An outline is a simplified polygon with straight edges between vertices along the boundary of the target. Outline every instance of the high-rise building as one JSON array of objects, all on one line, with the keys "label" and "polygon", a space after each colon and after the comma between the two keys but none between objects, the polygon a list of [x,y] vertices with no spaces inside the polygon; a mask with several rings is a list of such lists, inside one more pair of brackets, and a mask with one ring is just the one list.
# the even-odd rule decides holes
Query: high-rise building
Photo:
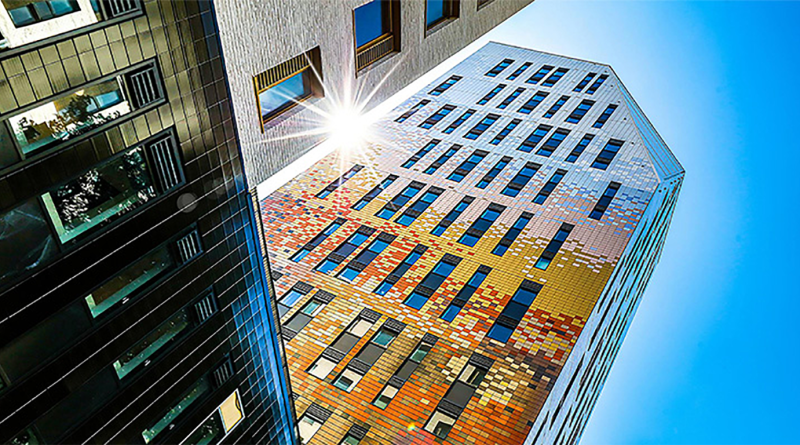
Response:
[{"label": "high-rise building", "polygon": [[296,443],[295,426],[270,284],[265,278],[256,218],[239,148],[213,3],[207,0],[3,0],[0,9],[0,301],[0,441],[17,445],[48,443]]},{"label": "high-rise building", "polygon": [[685,172],[610,66],[491,42],[401,105],[389,116],[379,122],[365,147],[341,147],[262,201],[264,232],[272,263],[301,440],[313,444],[399,444],[422,443],[482,444],[560,444],[577,443],[660,255]]}]

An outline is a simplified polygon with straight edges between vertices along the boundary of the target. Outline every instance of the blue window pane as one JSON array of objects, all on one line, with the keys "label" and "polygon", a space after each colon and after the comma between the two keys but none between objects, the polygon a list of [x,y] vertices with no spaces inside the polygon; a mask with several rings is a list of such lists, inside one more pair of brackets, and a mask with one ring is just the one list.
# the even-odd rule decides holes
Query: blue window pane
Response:
[{"label": "blue window pane", "polygon": [[469,234],[464,234],[460,240],[459,239],[459,243],[472,247],[476,244],[479,238]]},{"label": "blue window pane", "polygon": [[426,19],[426,25],[429,27],[444,18],[445,4],[445,0],[427,0]]},{"label": "blue window pane", "polygon": [[318,266],[316,270],[320,272],[327,273],[333,270],[337,265],[338,264],[330,260],[326,259]]},{"label": "blue window pane", "polygon": [[404,303],[409,306],[418,310],[422,308],[422,307],[427,301],[426,297],[416,292],[412,292],[409,296]]},{"label": "blue window pane", "polygon": [[266,119],[274,114],[306,96],[311,93],[308,84],[305,80],[305,72],[300,72],[288,78],[268,89],[259,93],[259,99],[262,119]]},{"label": "blue window pane", "polygon": [[388,20],[385,19],[385,14],[388,14],[388,5],[382,0],[375,0],[354,10],[355,29],[356,39],[356,46],[360,47],[376,39],[382,35],[388,32]]},{"label": "blue window pane", "polygon": [[496,340],[500,342],[505,343],[509,340],[513,330],[505,326],[499,324],[495,324],[489,331],[487,335],[490,338]]},{"label": "blue window pane", "polygon": [[441,316],[441,318],[448,322],[452,322],[461,310],[461,307],[453,305],[450,305],[444,312]]},{"label": "blue window pane", "polygon": [[402,225],[405,226],[409,226],[414,220],[415,219],[407,214],[402,214],[396,221],[397,223]]},{"label": "blue window pane", "polygon": [[303,249],[299,251],[292,257],[292,261],[297,262],[301,261],[309,252],[310,254],[310,250],[304,249]]},{"label": "blue window pane", "polygon": [[358,276],[359,272],[359,271],[356,270],[348,267],[340,273],[339,276],[340,277],[348,281],[352,281],[353,280]]},{"label": "blue window pane", "polygon": [[546,270],[550,263],[550,260],[542,257],[543,258],[539,258],[539,259],[535,265],[535,267],[542,270]]},{"label": "blue window pane", "polygon": [[493,250],[492,253],[499,256],[503,256],[506,251],[507,251],[508,247],[503,245],[498,244]]},{"label": "blue window pane", "polygon": [[285,305],[290,307],[294,305],[297,301],[303,297],[303,294],[293,289],[292,289],[282,298],[281,303]]},{"label": "blue window pane", "polygon": [[431,233],[437,236],[441,236],[446,230],[446,227],[442,226],[437,226]]},{"label": "blue window pane", "polygon": [[375,293],[382,296],[386,294],[392,288],[393,284],[387,282],[383,282],[376,288]]},{"label": "blue window pane", "polygon": [[526,289],[519,289],[515,294],[512,300],[518,302],[527,306],[531,305],[537,295],[537,293],[531,291]]}]

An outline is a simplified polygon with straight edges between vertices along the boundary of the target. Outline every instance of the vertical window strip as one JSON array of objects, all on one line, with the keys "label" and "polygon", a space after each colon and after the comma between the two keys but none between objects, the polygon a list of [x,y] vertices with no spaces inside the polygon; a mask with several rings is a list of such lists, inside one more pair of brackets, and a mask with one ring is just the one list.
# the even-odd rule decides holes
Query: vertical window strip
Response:
[{"label": "vertical window strip", "polygon": [[537,92],[517,111],[524,114],[529,114],[547,97],[549,93],[545,92]]},{"label": "vertical window strip", "polygon": [[341,186],[345,182],[357,174],[361,170],[365,167],[361,165],[356,164],[339,178],[327,186],[322,190],[316,194],[316,198],[324,199]]},{"label": "vertical window strip", "polygon": [[505,156],[493,166],[493,167],[481,180],[476,186],[481,189],[485,189],[499,174],[512,160],[513,158],[506,156]]},{"label": "vertical window strip", "polygon": [[572,163],[576,162],[579,157],[587,147],[594,137],[594,135],[590,134],[585,134],[578,144],[574,148],[565,160],[567,162]]},{"label": "vertical window strip", "polygon": [[556,114],[562,107],[566,103],[569,98],[569,96],[564,95],[559,98],[542,117],[546,118],[550,118]]},{"label": "vertical window strip", "polygon": [[482,150],[475,150],[472,154],[457,167],[446,179],[459,182],[465,178],[489,153],[489,152]]},{"label": "vertical window strip", "polygon": [[506,84],[499,84],[477,102],[478,105],[484,105],[486,104],[492,99],[501,91],[506,87]]},{"label": "vertical window strip", "polygon": [[614,158],[621,148],[625,141],[611,139],[601,151],[593,162],[592,167],[602,170],[606,170]]},{"label": "vertical window strip", "polygon": [[393,399],[405,383],[413,374],[418,366],[430,352],[438,341],[438,337],[430,334],[425,334],[422,339],[410,354],[397,369],[386,385],[373,402],[374,405],[381,409],[385,409]]},{"label": "vertical window strip", "polygon": [[559,169],[553,175],[549,180],[542,188],[533,201],[534,203],[539,204],[543,204],[560,182],[567,173],[567,171]]},{"label": "vertical window strip", "polygon": [[334,368],[371,329],[380,318],[381,314],[370,309],[364,308],[352,321],[329,345],[306,371],[317,378],[324,379],[332,372]]},{"label": "vertical window strip", "polygon": [[542,165],[531,162],[527,162],[523,167],[511,180],[501,194],[511,197],[516,197],[523,188],[524,188]]},{"label": "vertical window strip", "polygon": [[540,257],[535,264],[534,267],[542,270],[546,270],[575,226],[565,223],[563,223],[553,238],[548,244]]},{"label": "vertical window strip", "polygon": [[511,336],[529,309],[531,305],[541,290],[542,285],[529,280],[523,280],[520,286],[498,317],[494,324],[487,333],[487,337],[502,343],[507,343]]},{"label": "vertical window strip", "polygon": [[521,144],[517,149],[517,150],[529,153],[533,150],[536,146],[547,134],[553,127],[546,125],[539,125]]},{"label": "vertical window strip", "polygon": [[548,77],[542,84],[542,86],[547,87],[551,87],[555,85],[563,76],[565,74],[570,70],[566,68],[558,68],[555,72]]},{"label": "vertical window strip", "polygon": [[492,203],[484,211],[481,215],[460,238],[457,242],[474,248],[475,245],[507,207],[493,203]]},{"label": "vertical window strip", "polygon": [[426,99],[421,101],[415,105],[396,119],[395,122],[401,123],[403,122],[413,115],[430,102],[430,101]]},{"label": "vertical window strip", "polygon": [[520,76],[525,70],[531,66],[531,62],[525,62],[525,63],[516,69],[507,79],[510,80],[514,80]]},{"label": "vertical window strip", "polygon": [[525,91],[525,88],[518,88],[503,100],[497,107],[499,109],[504,109],[508,107],[511,103]]},{"label": "vertical window strip", "polygon": [[587,89],[586,94],[587,94],[591,95],[595,93],[599,87],[603,84],[608,77],[608,75],[604,74],[600,76],[599,76],[597,80]]},{"label": "vertical window strip", "polygon": [[543,65],[537,72],[526,81],[525,83],[536,84],[544,78],[554,67],[549,65]]},{"label": "vertical window strip", "polygon": [[463,212],[474,200],[474,198],[469,196],[465,196],[438,224],[431,233],[436,236],[441,236],[446,230]]},{"label": "vertical window strip", "polygon": [[499,74],[515,61],[511,59],[505,59],[499,63],[488,72],[484,75],[490,77],[495,77]]},{"label": "vertical window strip", "polygon": [[600,220],[615,196],[617,192],[621,186],[621,184],[616,182],[611,182],[607,187],[591,212],[589,216],[591,219]]},{"label": "vertical window strip", "polygon": [[460,289],[458,293],[439,317],[448,322],[452,322],[458,314],[482,284],[492,269],[481,264],[464,286]]},{"label": "vertical window strip", "polygon": [[527,212],[523,212],[508,231],[504,235],[492,251],[492,253],[499,256],[503,256],[504,254],[513,243],[532,218],[534,214]]},{"label": "vertical window strip", "polygon": [[383,232],[381,232],[375,240],[374,240],[352,260],[336,276],[346,281],[351,282],[356,279],[359,274],[396,239],[396,236]]},{"label": "vertical window strip", "polygon": [[281,323],[281,332],[282,336],[285,341],[290,341],[322,311],[336,296],[332,293],[322,290],[318,290],[306,304],[298,311],[291,316],[285,323]]},{"label": "vertical window strip", "polygon": [[595,102],[590,100],[583,100],[572,112],[565,120],[565,121],[570,123],[577,124],[591,108]]},{"label": "vertical window strip", "polygon": [[430,205],[444,192],[444,189],[435,186],[431,186],[420,198],[406,209],[395,221],[397,223],[404,226],[408,226],[416,220],[421,214],[425,212]]},{"label": "vertical window strip", "polygon": [[370,341],[363,345],[354,358],[349,362],[338,376],[334,379],[333,384],[336,388],[349,392],[353,390],[368,371],[376,363],[405,327],[405,323],[400,322],[393,319],[388,319],[370,339]]},{"label": "vertical window strip", "polygon": [[616,109],[618,105],[612,104],[605,109],[601,115],[593,125],[594,128],[602,128],[607,121]]},{"label": "vertical window strip", "polygon": [[497,145],[504,140],[507,135],[512,131],[521,123],[521,119],[512,119],[512,121],[498,133],[492,141],[490,141],[490,144]]},{"label": "vertical window strip", "polygon": [[425,187],[425,184],[416,181],[412,181],[408,186],[391,200],[384,205],[375,215],[383,219],[391,219],[397,212],[401,208],[407,203],[420,191]]},{"label": "vertical window strip", "polygon": [[400,166],[407,169],[414,165],[421,159],[426,155],[437,145],[441,142],[441,140],[433,139],[421,149],[410,158]]},{"label": "vertical window strip", "polygon": [[439,121],[445,117],[451,112],[457,108],[452,105],[445,105],[420,124],[419,127],[426,129],[429,129],[436,125]]},{"label": "vertical window strip", "polygon": [[440,287],[458,265],[462,259],[451,254],[445,254],[442,258],[414,289],[404,301],[404,304],[418,310],[422,308],[429,299]]},{"label": "vertical window strip", "polygon": [[351,206],[352,209],[357,210],[361,210],[375,198],[393,183],[398,177],[395,175],[390,175],[383,180],[377,185],[374,187],[357,202]]},{"label": "vertical window strip", "polygon": [[435,172],[443,165],[454,155],[455,155],[462,146],[458,144],[454,144],[449,148],[435,161],[427,168],[422,172],[429,175]]},{"label": "vertical window strip", "polygon": [[385,295],[394,285],[416,262],[427,250],[428,247],[420,244],[415,247],[376,288],[373,292],[381,296]]},{"label": "vertical window strip", "polygon": [[313,269],[318,272],[327,273],[332,271],[337,267],[351,254],[369,238],[376,230],[367,226],[362,226],[358,229],[343,242],[321,262]]},{"label": "vertical window strip", "polygon": [[295,263],[300,261],[309,253],[326,239],[347,221],[343,218],[337,218],[336,220],[326,227],[323,231],[308,242],[289,259]]},{"label": "vertical window strip", "polygon": [[473,109],[469,109],[464,112],[461,116],[451,123],[444,131],[442,132],[446,134],[450,134],[468,119],[477,111]]},{"label": "vertical window strip", "polygon": [[558,148],[565,138],[569,135],[570,131],[566,129],[558,128],[545,142],[539,149],[535,154],[548,157]]},{"label": "vertical window strip", "polygon": [[453,75],[442,83],[429,92],[430,95],[437,96],[442,94],[460,80],[463,78],[460,76]]},{"label": "vertical window strip", "polygon": [[466,134],[463,137],[467,139],[474,140],[481,136],[488,128],[498,120],[500,116],[495,114],[489,114],[485,117]]},{"label": "vertical window strip", "polygon": [[573,90],[575,92],[581,92],[589,83],[596,75],[596,73],[591,73],[591,72],[587,74]]}]

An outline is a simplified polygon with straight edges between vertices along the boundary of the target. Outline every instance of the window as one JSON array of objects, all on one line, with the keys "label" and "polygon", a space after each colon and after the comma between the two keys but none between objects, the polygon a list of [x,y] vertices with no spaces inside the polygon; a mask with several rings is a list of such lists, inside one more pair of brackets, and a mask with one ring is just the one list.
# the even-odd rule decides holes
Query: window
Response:
[{"label": "window", "polygon": [[441,401],[447,404],[440,403],[434,411],[424,428],[425,430],[441,439],[445,439],[460,415],[469,402],[493,364],[493,360],[475,353],[471,356],[468,362],[464,367],[456,380],[452,384]]},{"label": "window", "polygon": [[313,269],[319,272],[328,273],[337,267],[375,232],[375,229],[362,225],[357,231],[350,236],[334,250],[321,262]]},{"label": "window", "polygon": [[552,128],[551,126],[543,125],[539,125],[522,143],[518,149],[519,150],[528,153],[532,151],[536,146]]},{"label": "window", "polygon": [[491,142],[489,143],[493,145],[497,145],[504,140],[506,136],[518,126],[521,121],[520,119],[513,119],[507,126],[500,131]]},{"label": "window", "polygon": [[613,104],[608,106],[597,120],[593,125],[594,128],[602,128],[607,121],[613,113],[618,106]]},{"label": "window", "polygon": [[409,296],[405,299],[404,304],[418,310],[421,308],[443,283],[460,262],[461,258],[455,256],[450,254],[445,254],[444,256],[413,290]]},{"label": "window", "polygon": [[487,333],[487,337],[505,344],[510,338],[519,323],[525,315],[543,286],[539,284],[528,280],[524,280],[509,302],[498,317],[495,323]]},{"label": "window", "polygon": [[597,80],[587,89],[586,94],[594,94],[597,90],[604,82],[608,77],[608,75],[604,74],[599,76]]},{"label": "window", "polygon": [[593,209],[590,214],[589,217],[596,220],[600,220],[604,214],[617,192],[621,186],[621,184],[616,182],[611,182],[606,189],[601,197],[598,201]]},{"label": "window", "polygon": [[[335,296],[328,292],[319,289],[306,304],[287,321],[281,325],[284,338],[288,341],[298,333],[317,315],[324,309],[326,305],[332,301]],[[287,339],[288,330],[291,331]]]},{"label": "window", "polygon": [[332,414],[332,412],[315,403],[312,403],[298,420],[298,427],[300,439],[300,443],[303,445],[308,444],[317,432]]},{"label": "window", "polygon": [[382,232],[378,237],[352,260],[337,276],[347,281],[351,282],[387,247],[393,242],[396,236]]},{"label": "window", "polygon": [[596,73],[588,73],[573,90],[575,92],[581,92],[589,83],[596,75]]},{"label": "window", "polygon": [[531,162],[527,162],[523,168],[513,177],[506,187],[502,190],[501,194],[511,197],[516,197],[519,193],[527,184],[541,166],[539,164]]},{"label": "window", "polygon": [[489,153],[483,150],[475,150],[472,154],[455,169],[446,179],[459,182],[465,178]]},{"label": "window", "polygon": [[504,156],[501,160],[496,163],[493,167],[481,180],[476,186],[481,189],[485,189],[496,177],[512,160],[512,157]]},{"label": "window", "polygon": [[469,196],[465,196],[440,222],[437,226],[431,233],[437,236],[441,236],[452,223],[458,218],[474,199],[474,198]]},{"label": "window", "polygon": [[430,102],[429,100],[422,100],[400,116],[394,121],[399,123],[403,122],[413,115]]},{"label": "window", "polygon": [[535,84],[542,80],[554,67],[547,65],[543,65],[534,75],[529,78],[526,82],[527,83]]},{"label": "window", "polygon": [[537,269],[546,270],[558,251],[559,251],[564,242],[567,238],[574,226],[570,224],[563,223],[554,237],[548,244],[540,257],[534,265]]},{"label": "window", "polygon": [[435,172],[455,154],[462,146],[454,143],[451,147],[427,168],[422,172],[429,175]]},{"label": "window", "polygon": [[485,233],[489,229],[493,223],[505,209],[507,207],[492,203],[470,227],[461,237],[458,242],[468,246],[473,247],[477,242]]},{"label": "window", "polygon": [[237,389],[217,407],[208,418],[199,425],[183,442],[187,444],[200,444],[209,445],[218,443],[226,435],[242,422],[245,416],[240,396]]},{"label": "window", "polygon": [[373,188],[351,207],[352,209],[357,210],[361,210],[376,197],[392,184],[398,177],[395,175],[390,175],[383,180],[377,185]]},{"label": "window", "polygon": [[364,166],[356,164],[339,178],[327,186],[322,190],[316,194],[316,198],[324,199],[341,186],[345,182],[357,174],[361,170],[362,170]]},{"label": "window", "polygon": [[373,292],[381,296],[385,295],[393,286],[416,262],[426,251],[428,247],[421,245],[417,245],[409,254],[386,278]]},{"label": "window", "polygon": [[525,114],[530,114],[549,94],[545,92],[538,92],[532,96],[518,111],[519,112]]},{"label": "window", "polygon": [[412,352],[404,361],[389,380],[389,382],[379,394],[373,402],[374,405],[381,409],[385,409],[397,394],[402,386],[410,377],[419,365],[430,352],[439,338],[429,334],[425,334]]},{"label": "window", "polygon": [[46,264],[58,254],[57,242],[52,234],[45,215],[34,197],[13,208],[0,214],[0,226],[2,234],[0,238],[0,287],[4,287],[8,283],[18,277],[26,274]]},{"label": "window", "polygon": [[499,84],[499,85],[495,87],[488,93],[477,102],[478,105],[484,105],[487,103],[497,95],[500,91],[506,87],[506,85],[504,84]]},{"label": "window", "polygon": [[370,368],[377,362],[386,350],[405,327],[405,324],[389,318],[375,334],[368,343],[363,346],[355,356],[356,362],[351,361],[333,382],[333,386],[350,393],[357,385]]},{"label": "window", "polygon": [[548,77],[542,84],[542,86],[547,87],[551,87],[562,78],[564,74],[566,74],[569,70],[566,68],[558,68],[555,72]]},{"label": "window", "polygon": [[592,167],[597,169],[606,170],[624,143],[624,141],[617,140],[611,139],[601,151],[593,162]]},{"label": "window", "polygon": [[321,97],[323,93],[319,77],[321,74],[320,51],[317,47],[307,52],[301,54],[254,77],[254,83],[262,129],[264,131],[266,123],[311,97]]},{"label": "window", "polygon": [[459,2],[456,0],[426,0],[426,29],[430,30],[441,23],[443,23],[450,19],[458,18],[458,12]]},{"label": "window", "polygon": [[546,118],[551,118],[555,113],[559,111],[569,98],[569,96],[561,96],[557,101],[557,102],[552,105],[549,110],[545,113],[543,117]]},{"label": "window", "polygon": [[399,27],[399,6],[398,2],[387,0],[374,0],[357,8],[353,12],[356,61],[356,69],[361,70],[374,63],[387,55],[400,50]]},{"label": "window", "polygon": [[403,226],[408,226],[416,220],[444,191],[444,189],[432,186],[415,202],[404,211],[402,215],[394,221]]},{"label": "window", "polygon": [[501,73],[505,69],[515,61],[511,59],[505,59],[499,63],[488,72],[484,75],[491,77],[495,77]]},{"label": "window", "polygon": [[307,370],[308,373],[320,379],[325,379],[341,359],[346,356],[365,334],[370,330],[380,317],[380,313],[367,309],[363,309],[360,313],[317,359]]},{"label": "window", "polygon": [[480,135],[484,133],[500,116],[495,114],[489,114],[485,117],[466,134],[464,136],[465,138],[473,140],[477,139]]},{"label": "window", "polygon": [[523,88],[517,88],[514,92],[507,97],[499,104],[497,108],[502,109],[504,109],[508,107],[521,93],[525,91],[525,89]]},{"label": "window", "polygon": [[575,162],[593,139],[595,135],[589,134],[585,134],[578,144],[575,147],[565,160],[566,162],[573,163]]},{"label": "window", "polygon": [[421,149],[417,153],[402,164],[401,167],[406,169],[411,167],[416,164],[419,160],[429,153],[433,148],[441,142],[441,141],[437,139],[433,139]]},{"label": "window", "polygon": [[429,92],[430,95],[439,96],[460,80],[463,78],[461,76],[453,75],[446,80],[441,84]]},{"label": "window", "polygon": [[520,76],[525,70],[531,66],[531,62],[525,62],[512,73],[507,79],[510,80],[514,80]]},{"label": "window", "polygon": [[339,444],[340,445],[358,445],[360,442],[366,435],[370,428],[370,425],[364,426],[353,424],[350,428],[345,436]]},{"label": "window", "polygon": [[567,171],[559,169],[553,175],[548,182],[544,185],[540,191],[534,199],[533,202],[537,204],[543,204],[563,178],[566,175]]},{"label": "window", "polygon": [[570,132],[569,130],[559,128],[555,130],[555,131],[536,152],[537,155],[548,157],[557,149],[566,137]]},{"label": "window", "polygon": [[159,435],[163,431],[170,431],[174,426],[175,421],[181,414],[185,412],[191,407],[200,399],[212,391],[212,386],[207,375],[193,385],[189,391],[171,405],[172,407],[148,428],[142,431],[142,436],[145,443],[149,443]]},{"label": "window", "polygon": [[503,256],[504,254],[513,243],[521,232],[532,218],[533,214],[524,211],[520,216],[506,233],[495,248],[493,249],[492,253],[499,256]]},{"label": "window", "polygon": [[481,285],[492,269],[481,264],[465,285],[458,293],[444,311],[440,317],[441,318],[448,322],[452,322],[471,297]]},{"label": "window", "polygon": [[279,310],[281,305],[287,308],[293,307],[302,297],[308,294],[314,287],[304,282],[298,281],[295,285],[280,298],[279,303]]},{"label": "window", "polygon": [[319,234],[315,236],[312,240],[307,243],[289,259],[294,262],[299,262],[326,239],[347,221],[343,218],[338,218],[329,225]]},{"label": "window", "polygon": [[465,112],[458,118],[449,125],[444,131],[442,132],[446,134],[450,134],[462,124],[477,111],[473,109],[469,109]]},{"label": "window", "polygon": [[590,109],[594,104],[596,102],[589,100],[583,100],[573,111],[566,119],[566,122],[577,124]]},{"label": "window", "polygon": [[425,129],[430,129],[443,118],[453,111],[457,107],[450,105],[446,105],[441,108],[435,113],[429,117],[418,126]]}]

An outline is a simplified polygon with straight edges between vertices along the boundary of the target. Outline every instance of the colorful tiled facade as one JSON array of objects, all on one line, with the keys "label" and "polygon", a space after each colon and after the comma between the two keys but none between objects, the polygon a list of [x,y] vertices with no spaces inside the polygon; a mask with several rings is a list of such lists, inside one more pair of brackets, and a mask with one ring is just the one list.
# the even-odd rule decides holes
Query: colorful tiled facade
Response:
[{"label": "colorful tiled facade", "polygon": [[263,224],[282,316],[282,329],[301,433],[315,444],[399,444],[422,443],[487,444],[576,443],[582,431],[663,246],[684,171],[609,66],[491,42],[401,105],[376,126],[377,137],[366,148],[337,150],[261,202]]}]

